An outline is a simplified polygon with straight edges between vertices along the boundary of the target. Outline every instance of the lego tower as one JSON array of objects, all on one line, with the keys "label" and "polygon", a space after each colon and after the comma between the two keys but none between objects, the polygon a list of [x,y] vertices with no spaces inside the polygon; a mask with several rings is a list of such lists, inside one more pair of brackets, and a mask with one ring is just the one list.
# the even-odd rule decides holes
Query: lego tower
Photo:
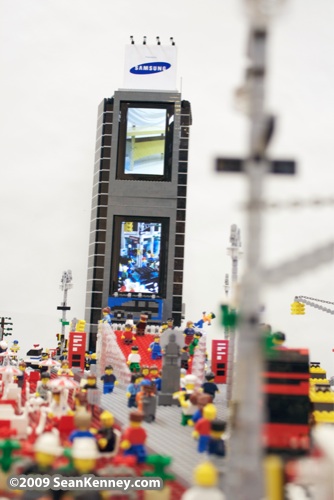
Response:
[{"label": "lego tower", "polygon": [[98,109],[98,115],[90,235],[85,317],[90,335],[89,347],[94,350],[96,342],[97,323],[101,318],[103,307],[109,306],[115,322],[124,322],[130,314],[135,322],[144,312],[148,317],[148,323],[158,324],[172,316],[176,325],[181,323],[187,186],[189,130],[191,123],[191,110],[190,103],[181,99],[181,95],[176,89],[176,48],[173,42],[169,45],[148,45],[144,37],[144,44],[131,43],[126,49],[124,88],[115,92],[113,97],[104,99]]}]

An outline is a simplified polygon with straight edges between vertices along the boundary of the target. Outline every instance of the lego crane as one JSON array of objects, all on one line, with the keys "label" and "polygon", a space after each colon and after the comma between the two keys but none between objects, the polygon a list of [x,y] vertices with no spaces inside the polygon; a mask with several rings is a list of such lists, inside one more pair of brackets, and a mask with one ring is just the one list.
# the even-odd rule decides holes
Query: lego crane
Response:
[{"label": "lego crane", "polygon": [[334,310],[320,304],[329,304],[334,306],[334,302],[328,301],[323,300],[311,297],[303,296],[295,296],[294,301],[291,305],[291,314],[300,315],[305,314],[305,305],[312,307],[330,314],[334,314]]}]

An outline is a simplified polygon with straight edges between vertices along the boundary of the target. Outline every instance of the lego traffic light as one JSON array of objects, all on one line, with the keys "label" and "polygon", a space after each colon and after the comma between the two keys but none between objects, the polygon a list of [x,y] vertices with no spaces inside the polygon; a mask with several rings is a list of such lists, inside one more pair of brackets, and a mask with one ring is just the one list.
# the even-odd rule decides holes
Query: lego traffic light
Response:
[{"label": "lego traffic light", "polygon": [[297,301],[294,301],[291,305],[291,314],[296,315],[304,315],[305,313],[305,304],[302,303]]},{"label": "lego traffic light", "polygon": [[2,335],[5,336],[11,336],[12,334],[13,328],[13,324],[10,317],[2,317],[1,319],[1,323]]},{"label": "lego traffic light", "polygon": [[78,332],[83,332],[85,331],[85,327],[86,321],[84,320],[78,320],[77,324],[76,325],[75,331]]},{"label": "lego traffic light", "polygon": [[133,230],[133,222],[125,222],[124,225],[124,231],[127,232],[132,232]]}]

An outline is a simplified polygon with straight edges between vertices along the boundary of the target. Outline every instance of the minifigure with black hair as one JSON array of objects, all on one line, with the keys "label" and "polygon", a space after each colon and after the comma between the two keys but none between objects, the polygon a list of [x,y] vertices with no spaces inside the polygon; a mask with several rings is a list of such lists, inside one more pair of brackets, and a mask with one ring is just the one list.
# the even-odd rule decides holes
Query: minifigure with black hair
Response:
[{"label": "minifigure with black hair", "polygon": [[216,375],[212,372],[207,372],[205,375],[205,381],[201,386],[204,393],[211,395],[213,400],[215,397],[216,393],[219,393],[219,389],[214,380]]}]

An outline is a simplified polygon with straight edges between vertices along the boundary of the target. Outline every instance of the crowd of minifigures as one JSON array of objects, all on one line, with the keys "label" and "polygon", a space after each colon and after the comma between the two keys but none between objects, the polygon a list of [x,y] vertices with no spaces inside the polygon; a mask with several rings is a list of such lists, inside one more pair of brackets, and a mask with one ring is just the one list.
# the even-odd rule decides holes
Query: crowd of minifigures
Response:
[{"label": "crowd of minifigures", "polygon": [[[131,467],[138,476],[151,470],[149,464],[155,463],[146,448],[147,432],[142,425],[143,421],[152,423],[155,419],[158,395],[161,388],[161,367],[164,361],[165,345],[160,344],[161,335],[167,330],[174,331],[174,322],[170,319],[152,334],[147,326],[147,316],[143,314],[136,326],[131,321],[126,323],[119,334],[118,341],[130,349],[127,362],[132,381],[126,386],[124,404],[130,408],[128,426],[116,423],[112,412],[100,409],[100,393],[111,395],[119,382],[110,363],[99,367],[96,353],[86,351],[84,372],[79,373],[70,365],[66,345],[59,344],[57,349],[50,349],[44,352],[40,345],[35,345],[31,353],[41,353],[35,361],[18,361],[20,348],[17,340],[10,348],[5,341],[0,343],[1,374],[0,425],[0,462],[1,474],[0,491],[4,498],[38,498],[81,499],[108,498],[105,492],[69,492],[58,490],[46,492],[28,491],[8,491],[4,485],[7,476],[14,474],[59,474],[69,476],[79,476],[83,474],[106,475],[118,474],[118,468]],[[214,373],[208,372],[202,384],[191,372],[191,362],[202,333],[189,321],[183,333],[183,340],[178,359],[180,377],[178,389],[172,396],[180,404],[181,424],[193,426],[193,437],[198,440],[198,452],[224,457],[225,451],[223,436],[226,423],[216,418],[218,413],[213,402],[218,389],[214,381]],[[202,465],[195,474],[196,489],[209,488],[214,491],[218,476],[213,466],[209,462]],[[144,359],[150,358],[148,364],[142,364],[138,346],[134,344],[137,337],[146,337],[149,342]],[[198,329],[212,319],[213,315],[203,315],[203,319],[196,325]],[[104,309],[102,322],[110,322],[110,311]],[[181,498],[181,492],[172,494],[169,498]],[[210,472],[203,475],[203,467]]]}]

